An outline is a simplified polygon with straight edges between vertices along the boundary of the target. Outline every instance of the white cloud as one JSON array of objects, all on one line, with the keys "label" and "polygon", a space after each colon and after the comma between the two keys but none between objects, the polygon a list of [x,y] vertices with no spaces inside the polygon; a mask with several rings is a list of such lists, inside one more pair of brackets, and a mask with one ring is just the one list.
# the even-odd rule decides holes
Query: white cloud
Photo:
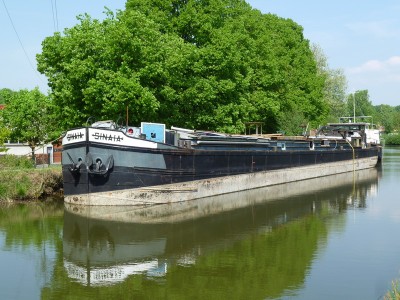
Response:
[{"label": "white cloud", "polygon": [[376,60],[371,60],[366,62],[360,66],[354,68],[350,68],[349,71],[350,73],[354,73],[373,72],[380,71],[384,68],[384,64],[380,61]]},{"label": "white cloud", "polygon": [[394,106],[400,105],[400,56],[393,56],[385,60],[371,60],[355,67],[344,69],[350,90],[368,90],[372,101],[374,105],[381,104],[388,104]]},{"label": "white cloud", "polygon": [[390,58],[389,57],[388,64],[394,66],[400,65],[400,56],[394,56]]},{"label": "white cloud", "polygon": [[385,73],[389,76],[392,72],[397,77],[400,70],[400,56],[393,56],[388,59],[383,61],[377,60],[370,60],[362,64],[362,65],[351,68],[348,68],[347,71],[349,74],[372,73]]}]

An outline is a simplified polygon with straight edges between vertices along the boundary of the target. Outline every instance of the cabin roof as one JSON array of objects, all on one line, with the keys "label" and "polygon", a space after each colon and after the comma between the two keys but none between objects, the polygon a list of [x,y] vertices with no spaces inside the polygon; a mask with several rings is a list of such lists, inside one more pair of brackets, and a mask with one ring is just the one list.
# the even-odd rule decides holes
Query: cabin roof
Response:
[{"label": "cabin roof", "polygon": [[342,127],[349,126],[363,126],[370,125],[370,123],[362,122],[357,122],[353,123],[328,123],[329,126],[344,126]]}]

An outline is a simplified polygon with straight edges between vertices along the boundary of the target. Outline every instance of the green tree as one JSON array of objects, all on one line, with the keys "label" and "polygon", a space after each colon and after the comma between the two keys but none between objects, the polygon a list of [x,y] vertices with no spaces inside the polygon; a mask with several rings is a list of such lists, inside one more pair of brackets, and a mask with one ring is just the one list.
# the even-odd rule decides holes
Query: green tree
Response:
[{"label": "green tree", "polygon": [[5,105],[7,104],[9,100],[15,92],[10,89],[4,88],[5,89],[0,89],[0,105]]},{"label": "green tree", "polygon": [[160,33],[156,24],[137,12],[120,13],[117,19],[110,12],[104,21],[93,20],[87,15],[79,16],[80,23],[71,29],[66,29],[63,36],[57,33],[53,36],[45,39],[43,43],[43,51],[38,57],[39,70],[47,75],[52,92],[52,98],[57,108],[57,113],[60,117],[60,126],[65,129],[75,126],[84,124],[88,117],[115,119],[129,107],[130,119],[134,122],[145,120],[153,121],[159,106],[159,102],[151,90],[155,86],[163,85],[164,72],[163,63],[166,57],[173,55],[174,44],[177,40],[167,38]]},{"label": "green tree", "polygon": [[400,109],[397,108],[400,108],[398,105],[396,108],[395,106],[395,110],[393,119],[393,123],[394,131],[395,129],[398,133],[400,130]]},{"label": "green tree", "polygon": [[346,78],[342,69],[333,69],[329,68],[328,60],[321,47],[315,44],[314,43],[311,47],[313,53],[316,61],[319,74],[325,78],[325,82],[323,90],[324,100],[328,104],[329,108],[329,121],[338,121],[339,117],[347,116],[346,97],[347,82]]},{"label": "green tree", "polygon": [[[326,117],[328,110],[322,98],[323,77],[317,74],[316,64],[309,46],[309,42],[303,37],[303,28],[291,20],[283,19],[271,14],[261,14],[258,10],[254,10],[243,0],[179,1],[173,0],[160,2],[156,0],[147,1],[129,0],[126,6],[128,10],[141,11],[156,22],[166,31],[175,33],[186,42],[196,46],[196,59],[187,72],[190,76],[181,93],[184,102],[194,103],[186,110],[191,110],[192,126],[208,126],[226,131],[243,130],[244,122],[251,121],[264,121],[267,131],[276,131],[296,112],[301,112],[308,121],[316,124]],[[181,114],[187,118],[184,110]]]},{"label": "green tree", "polygon": [[10,134],[10,133],[9,129],[5,126],[4,121],[4,119],[2,115],[2,111],[5,107],[14,92],[12,90],[8,89],[0,89],[0,140],[0,152],[4,152],[7,150],[4,146],[5,141],[9,138]]},{"label": "green tree", "polygon": [[0,152],[4,152],[6,151],[6,147],[5,149],[4,145],[5,142],[9,136],[10,131],[1,124],[0,125]]},{"label": "green tree", "polygon": [[375,112],[374,115],[374,122],[381,125],[385,128],[385,133],[390,133],[394,131],[396,126],[395,121],[396,116],[396,112],[395,108],[388,105],[382,105],[384,104],[377,106],[374,107]]},{"label": "green tree", "polygon": [[268,131],[276,131],[295,113],[299,112],[308,123],[318,124],[328,115],[328,107],[323,98],[324,77],[317,73],[317,68],[308,40],[304,39],[302,27],[291,20],[253,10],[244,0],[212,0],[206,1],[184,0],[151,0],[147,1],[129,0],[126,5],[126,10],[114,15],[109,11],[104,21],[92,20],[89,15],[79,16],[79,24],[44,40],[42,53],[38,55],[38,69],[48,77],[51,89],[51,96],[57,109],[61,127],[65,129],[83,124],[88,117],[116,119],[128,109],[131,122],[137,124],[142,120],[163,122],[169,125],[233,132],[244,132],[244,122],[262,121]]},{"label": "green tree", "polygon": [[12,94],[10,98],[8,98],[5,109],[2,110],[0,118],[3,118],[4,125],[10,132],[10,138],[13,140],[21,140],[19,141],[27,142],[32,150],[32,157],[34,157],[34,150],[36,146],[50,139],[50,133],[54,132],[52,113],[51,108],[52,108],[51,99],[40,92],[38,88],[33,89],[35,90],[21,90]]},{"label": "green tree", "polygon": [[374,108],[369,98],[368,90],[359,90],[352,94],[349,94],[347,98],[347,105],[348,115],[351,116],[355,115],[356,117],[365,116],[373,116],[374,114]]}]

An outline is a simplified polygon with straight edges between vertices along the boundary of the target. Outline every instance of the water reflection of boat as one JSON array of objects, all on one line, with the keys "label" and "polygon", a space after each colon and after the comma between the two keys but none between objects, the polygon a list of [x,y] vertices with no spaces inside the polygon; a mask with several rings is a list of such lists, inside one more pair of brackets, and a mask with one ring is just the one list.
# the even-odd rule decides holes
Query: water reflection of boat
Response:
[{"label": "water reflection of boat", "polygon": [[[152,277],[165,275],[170,266],[196,264],[198,257],[218,248],[227,249],[239,240],[245,240],[254,233],[272,233],[276,227],[309,215],[314,215],[327,210],[340,210],[344,208],[350,195],[357,195],[358,201],[364,201],[372,187],[378,183],[378,169],[355,172],[353,177],[346,174],[325,177],[320,180],[309,180],[295,183],[215,197],[205,200],[146,207],[108,207],[104,211],[99,207],[76,206],[65,204],[63,244],[64,266],[70,279],[85,285],[108,285],[124,281],[134,273]],[[315,251],[318,240],[305,235],[303,243],[311,246],[309,251]],[[304,269],[311,262],[304,261]]]}]

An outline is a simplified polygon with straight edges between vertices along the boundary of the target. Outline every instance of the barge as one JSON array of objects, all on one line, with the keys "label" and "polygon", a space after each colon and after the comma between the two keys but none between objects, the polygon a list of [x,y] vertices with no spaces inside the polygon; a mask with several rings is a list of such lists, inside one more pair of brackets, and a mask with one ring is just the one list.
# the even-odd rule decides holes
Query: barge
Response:
[{"label": "barge", "polygon": [[199,131],[173,127],[167,130],[164,124],[142,122],[140,127],[120,127],[111,121],[101,121],[89,126],[70,130],[65,133],[62,140],[63,146],[62,166],[65,202],[84,205],[148,205],[180,202],[268,186],[366,169],[375,167],[382,157],[382,149],[379,139],[379,131],[370,128],[370,124],[365,122],[339,123],[331,123],[319,129],[314,135],[293,137],[278,135],[234,135],[205,131]]}]

